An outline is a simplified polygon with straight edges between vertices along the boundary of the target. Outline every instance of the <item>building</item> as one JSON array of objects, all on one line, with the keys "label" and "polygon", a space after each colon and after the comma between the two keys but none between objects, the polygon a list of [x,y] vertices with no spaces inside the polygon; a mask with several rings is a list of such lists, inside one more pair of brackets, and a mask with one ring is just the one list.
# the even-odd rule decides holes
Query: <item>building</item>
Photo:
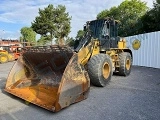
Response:
[{"label": "building", "polygon": [[10,40],[4,39],[0,39],[0,46],[10,46],[15,45],[13,46],[18,46],[22,47],[22,45],[19,40]]}]

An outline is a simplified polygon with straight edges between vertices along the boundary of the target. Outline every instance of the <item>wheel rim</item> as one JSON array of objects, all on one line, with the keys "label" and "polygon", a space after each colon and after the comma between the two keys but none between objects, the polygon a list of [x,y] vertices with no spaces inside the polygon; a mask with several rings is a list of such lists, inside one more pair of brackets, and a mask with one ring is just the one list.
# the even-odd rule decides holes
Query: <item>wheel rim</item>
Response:
[{"label": "wheel rim", "polygon": [[103,66],[103,76],[106,80],[109,76],[110,72],[110,65],[106,62]]},{"label": "wheel rim", "polygon": [[8,59],[4,56],[3,56],[0,58],[1,62],[6,62],[7,60]]},{"label": "wheel rim", "polygon": [[129,70],[131,65],[131,63],[130,59],[127,59],[126,62],[126,69]]}]

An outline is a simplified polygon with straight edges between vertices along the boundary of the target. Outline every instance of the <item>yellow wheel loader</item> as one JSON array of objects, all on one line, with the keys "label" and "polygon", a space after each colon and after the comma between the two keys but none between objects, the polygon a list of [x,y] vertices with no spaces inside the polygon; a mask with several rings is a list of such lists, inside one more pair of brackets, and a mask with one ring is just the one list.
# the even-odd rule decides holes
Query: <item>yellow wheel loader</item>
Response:
[{"label": "yellow wheel loader", "polygon": [[72,104],[83,100],[87,98],[89,91],[90,87],[90,83],[96,86],[103,87],[111,80],[112,74],[116,73],[120,75],[127,76],[131,73],[132,59],[132,53],[130,49],[126,48],[126,41],[122,38],[118,37],[117,29],[118,21],[108,18],[105,19],[91,21],[87,22],[84,28],[85,34],[81,40],[75,50],[73,50],[66,46],[39,46],[35,47],[27,48],[14,65],[9,75],[6,83],[5,90],[6,91],[27,101],[49,110],[56,112]]},{"label": "yellow wheel loader", "polygon": [[0,64],[1,64],[5,63],[9,61],[13,61],[14,59],[12,55],[12,53],[11,55],[8,51],[1,49],[0,52]]}]

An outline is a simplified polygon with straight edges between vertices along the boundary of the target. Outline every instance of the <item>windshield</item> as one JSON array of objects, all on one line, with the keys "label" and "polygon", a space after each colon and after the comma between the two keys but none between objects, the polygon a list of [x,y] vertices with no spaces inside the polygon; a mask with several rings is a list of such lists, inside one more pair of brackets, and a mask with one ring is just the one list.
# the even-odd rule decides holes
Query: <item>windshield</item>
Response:
[{"label": "windshield", "polygon": [[110,21],[106,20],[102,19],[104,20],[99,20],[91,21],[89,24],[89,29],[91,32],[92,36],[94,39],[98,38],[100,40],[107,37],[107,38],[110,37],[116,37],[117,35],[117,23],[114,23],[114,21]]},{"label": "windshield", "polygon": [[99,39],[105,34],[104,31],[105,30],[107,30],[107,27],[103,28],[104,26],[105,20],[94,20],[96,21],[91,21],[89,25],[89,28],[91,32],[92,36],[94,39],[98,38]]}]

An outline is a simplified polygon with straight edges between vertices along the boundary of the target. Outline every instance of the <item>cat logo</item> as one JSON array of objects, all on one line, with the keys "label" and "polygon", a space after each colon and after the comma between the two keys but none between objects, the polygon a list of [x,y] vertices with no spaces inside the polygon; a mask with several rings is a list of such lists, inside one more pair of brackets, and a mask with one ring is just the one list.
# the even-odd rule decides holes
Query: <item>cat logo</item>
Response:
[{"label": "cat logo", "polygon": [[138,50],[141,46],[141,41],[137,39],[132,42],[132,47],[134,50]]}]

